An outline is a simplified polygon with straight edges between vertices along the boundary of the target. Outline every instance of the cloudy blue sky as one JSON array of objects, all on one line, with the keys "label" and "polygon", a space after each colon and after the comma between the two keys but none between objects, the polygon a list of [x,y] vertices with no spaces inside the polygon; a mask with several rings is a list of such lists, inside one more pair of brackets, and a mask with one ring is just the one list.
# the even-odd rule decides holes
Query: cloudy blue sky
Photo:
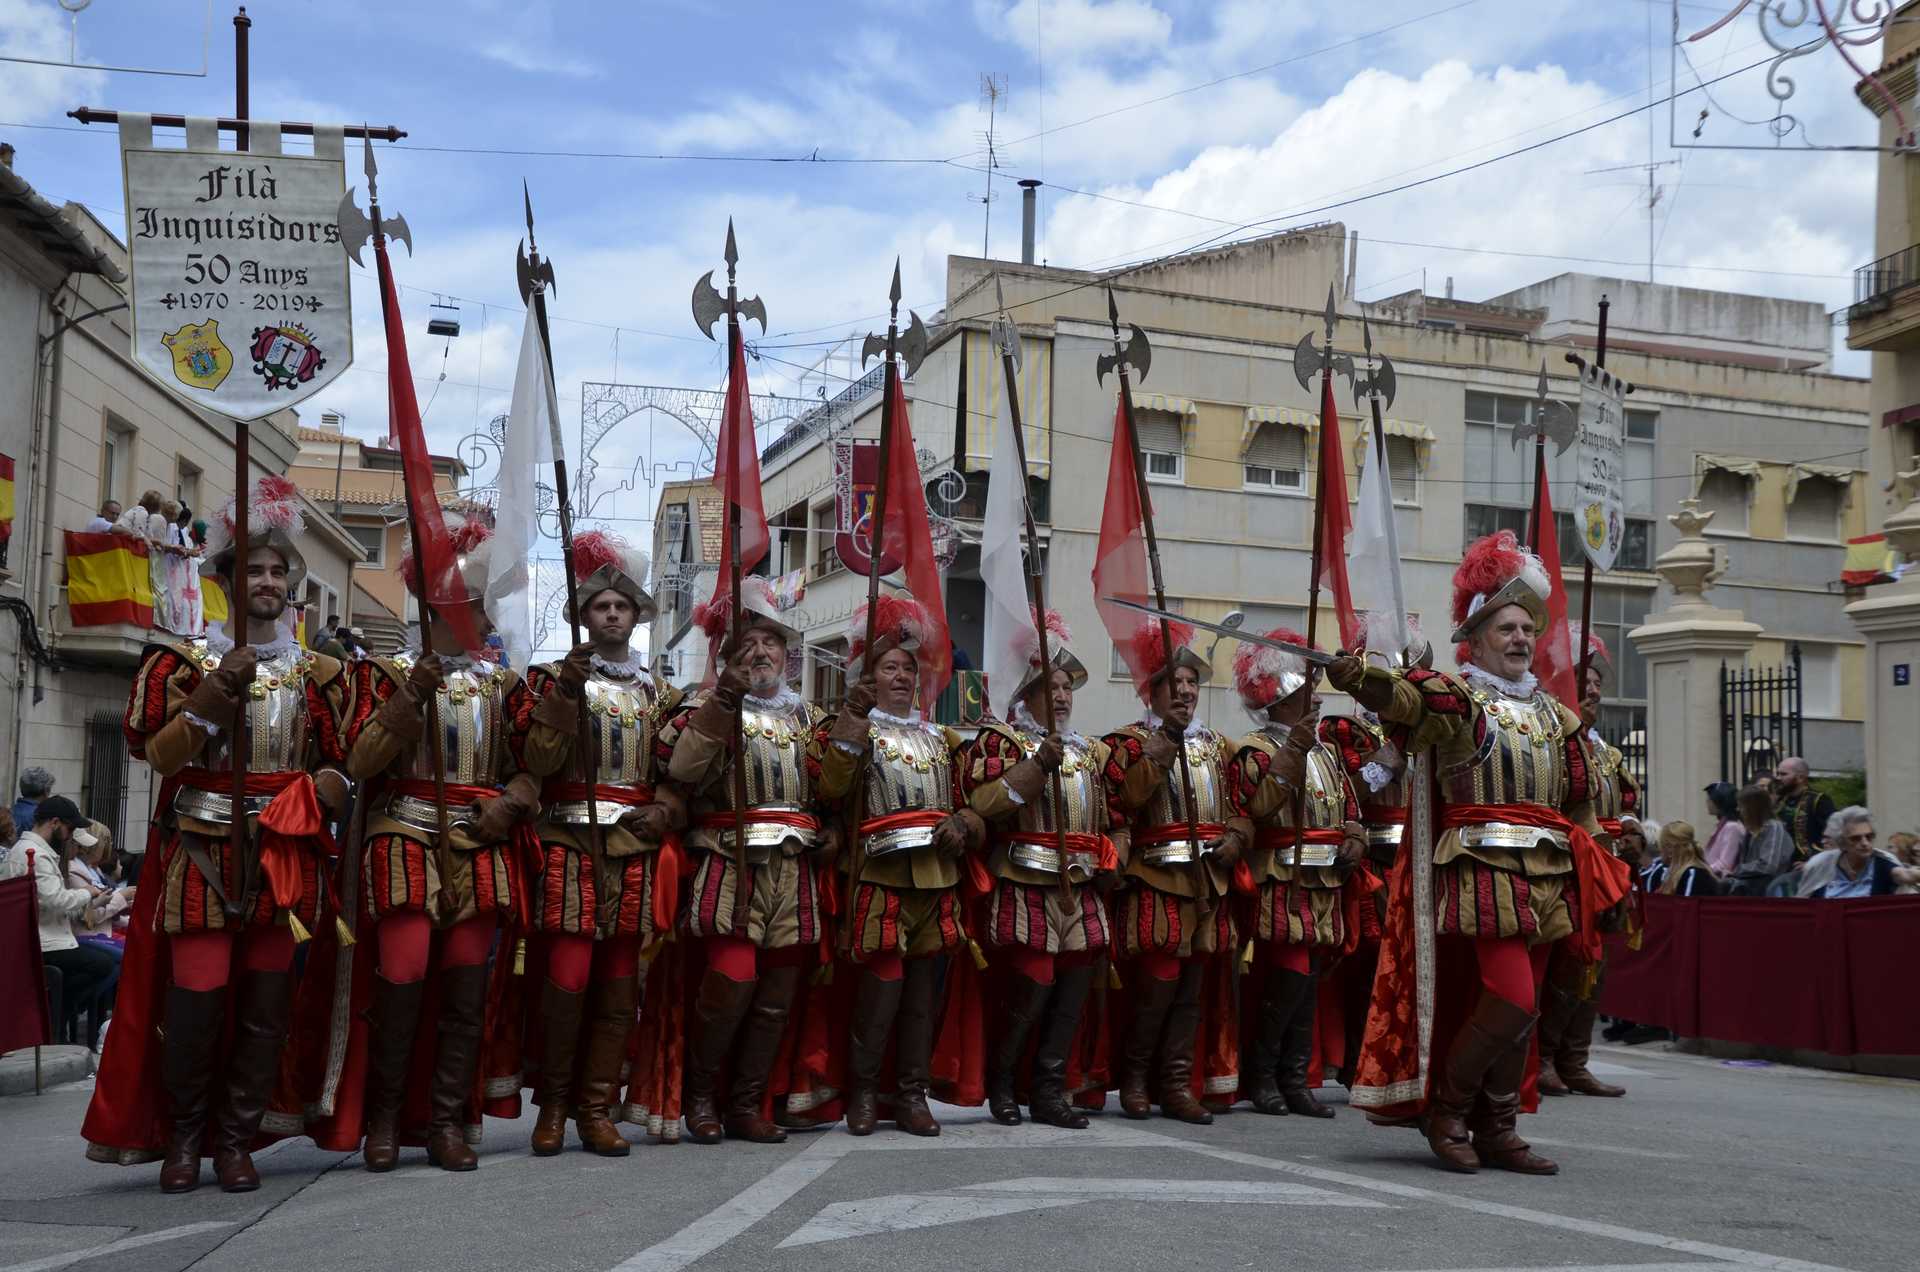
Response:
[{"label": "cloudy blue sky", "polygon": [[[718,387],[720,353],[689,324],[690,283],[717,264],[727,215],[738,224],[744,285],[765,298],[773,327],[754,387],[788,390],[823,342],[876,323],[894,254],[901,256],[908,305],[937,310],[947,254],[982,250],[983,71],[1004,77],[991,251],[1018,255],[1018,177],[1044,179],[1039,252],[1053,263],[1095,268],[1165,254],[1259,219],[1271,228],[1337,218],[1362,234],[1357,293],[1364,301],[1451,276],[1460,296],[1481,297],[1571,268],[1644,276],[1648,232],[1643,171],[1591,171],[1664,159],[1654,228],[1661,280],[1847,303],[1851,270],[1872,257],[1873,155],[1673,150],[1665,106],[1466,173],[1388,195],[1380,192],[1593,124],[1669,92],[1671,0],[1379,0],[1365,5],[1273,0],[979,0],[705,4],[686,0],[550,5],[464,0],[419,4],[263,1],[252,6],[255,115],[400,124],[411,136],[380,151],[383,197],[410,219],[419,253],[398,263],[428,430],[440,448],[506,408],[521,317],[512,268],[525,176],[560,280],[555,329],[563,413],[575,417],[581,380]],[[194,79],[0,65],[0,135],[18,146],[17,170],[48,196],[85,202],[119,230],[122,206],[113,130],[74,127],[62,114],[75,104],[212,114],[232,109],[230,3],[214,7],[209,75]],[[199,4],[94,0],[77,21],[81,60],[198,69],[206,23]],[[307,410],[342,409],[361,434],[384,432],[383,356],[370,278],[355,276],[358,362]],[[1824,51],[1796,62],[1793,109],[1820,143],[1873,140],[1840,59]],[[1772,104],[1755,69],[1682,100],[1680,138],[1710,109],[1701,140],[1764,144]],[[66,58],[69,22],[53,0],[0,0],[0,53]],[[1676,78],[1686,88],[1768,55],[1751,12],[1689,50]],[[670,428],[632,429],[611,458],[671,465],[690,449]],[[457,299],[466,332],[449,346],[423,334],[434,292]],[[610,507],[626,532],[644,539],[651,496]],[[1679,4],[1686,31],[1711,24],[1734,0]]]}]

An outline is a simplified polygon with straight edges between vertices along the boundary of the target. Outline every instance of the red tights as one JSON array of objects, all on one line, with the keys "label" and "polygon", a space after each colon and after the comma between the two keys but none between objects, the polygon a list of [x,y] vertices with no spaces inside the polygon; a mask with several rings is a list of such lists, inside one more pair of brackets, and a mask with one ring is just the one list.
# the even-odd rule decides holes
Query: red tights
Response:
[{"label": "red tights", "polygon": [[222,929],[179,934],[171,938],[170,947],[173,983],[180,988],[198,992],[216,990],[228,985],[236,943],[239,948],[240,971],[282,973],[291,969],[295,945],[289,928],[275,924],[271,926],[247,927],[237,935]]},{"label": "red tights", "polygon": [[1093,951],[1078,951],[1055,954],[1019,946],[1007,952],[1010,968],[1014,973],[1040,985],[1053,985],[1057,971],[1065,971],[1093,962]]},{"label": "red tights", "polygon": [[[396,911],[380,919],[377,930],[378,954],[378,974],[392,985],[411,984],[425,979],[434,932],[431,922],[425,914],[417,911]],[[477,966],[485,962],[498,926],[493,915],[480,915],[459,922],[441,935],[439,962],[442,968]]]},{"label": "red tights", "polygon": [[1269,941],[1259,944],[1265,964],[1269,971],[1289,971],[1308,976],[1312,971],[1312,947],[1305,945],[1286,942]]},{"label": "red tights", "polygon": [[1474,939],[1474,949],[1483,988],[1530,1013],[1537,1010],[1538,990],[1552,946],[1545,943],[1528,948],[1520,937],[1500,938],[1479,937]]},{"label": "red tights", "polygon": [[560,990],[573,993],[583,992],[591,979],[603,982],[637,976],[640,943],[638,936],[621,936],[598,941],[589,936],[568,934],[552,934],[545,938],[547,957],[546,976]]},{"label": "red tights", "polygon": [[[808,957],[815,947],[797,945],[780,949],[762,949],[743,936],[716,936],[706,938],[703,944],[708,968],[739,984],[754,982],[762,970],[783,966],[797,965]],[[901,974],[899,955],[883,956],[892,958],[893,973],[890,977],[879,970],[879,956],[868,962],[867,967],[881,979],[899,979]]]},{"label": "red tights", "polygon": [[1148,978],[1159,981],[1173,981],[1178,979],[1181,972],[1182,960],[1175,955],[1158,952],[1148,952],[1138,955],[1133,961],[1134,968]]}]

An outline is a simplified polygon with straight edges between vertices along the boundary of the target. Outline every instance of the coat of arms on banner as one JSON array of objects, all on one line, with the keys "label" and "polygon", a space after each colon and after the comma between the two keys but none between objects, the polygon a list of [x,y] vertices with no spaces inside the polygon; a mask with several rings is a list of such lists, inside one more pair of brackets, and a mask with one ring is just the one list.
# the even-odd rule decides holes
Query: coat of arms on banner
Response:
[{"label": "coat of arms on banner", "polygon": [[217,319],[202,323],[189,323],[160,336],[160,343],[170,355],[173,372],[179,382],[191,388],[212,392],[219,387],[232,369],[233,355],[220,338]]},{"label": "coat of arms on banner", "polygon": [[309,381],[327,362],[314,341],[314,335],[303,324],[255,329],[251,353],[254,371],[262,377],[268,390],[289,389]]}]

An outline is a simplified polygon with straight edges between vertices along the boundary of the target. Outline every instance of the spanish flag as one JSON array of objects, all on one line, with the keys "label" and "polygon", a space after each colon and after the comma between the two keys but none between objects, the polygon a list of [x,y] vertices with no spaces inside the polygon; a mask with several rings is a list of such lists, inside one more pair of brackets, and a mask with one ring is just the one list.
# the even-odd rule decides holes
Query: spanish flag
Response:
[{"label": "spanish flag", "polygon": [[1861,587],[1891,581],[1894,577],[1894,554],[1883,533],[1849,538],[1841,576],[1843,585],[1851,587]]},{"label": "spanish flag", "polygon": [[66,582],[71,620],[75,627],[120,623],[147,628],[153,623],[153,601],[147,542],[109,533],[93,534],[69,531],[65,532]]},{"label": "spanish flag", "polygon": [[0,454],[0,561],[4,561],[7,545],[11,537],[15,512],[15,462],[12,456]]},{"label": "spanish flag", "polygon": [[229,608],[223,581],[217,575],[203,575],[198,579],[202,597],[203,620],[209,624],[217,622],[225,624],[229,615]]}]

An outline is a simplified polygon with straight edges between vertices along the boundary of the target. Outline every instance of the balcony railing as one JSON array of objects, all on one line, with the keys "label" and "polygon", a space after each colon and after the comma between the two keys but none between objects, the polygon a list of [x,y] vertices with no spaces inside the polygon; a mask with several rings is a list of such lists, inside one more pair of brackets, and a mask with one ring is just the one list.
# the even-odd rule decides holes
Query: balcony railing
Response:
[{"label": "balcony railing", "polygon": [[1920,245],[1913,245],[1856,269],[1854,279],[1854,300],[1852,309],[1869,313],[1885,308],[1887,296],[1920,281]]}]

